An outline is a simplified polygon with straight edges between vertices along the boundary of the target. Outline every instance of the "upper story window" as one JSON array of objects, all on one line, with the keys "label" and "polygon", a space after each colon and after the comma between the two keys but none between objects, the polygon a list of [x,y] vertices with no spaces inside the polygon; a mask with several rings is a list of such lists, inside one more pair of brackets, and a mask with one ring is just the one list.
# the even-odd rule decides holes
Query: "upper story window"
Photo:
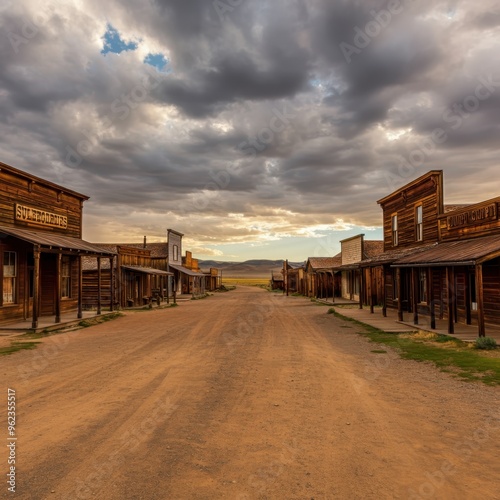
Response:
[{"label": "upper story window", "polygon": [[418,205],[415,210],[415,233],[416,241],[423,241],[423,207],[422,205]]},{"label": "upper story window", "polygon": [[16,302],[16,295],[17,273],[17,256],[15,252],[7,251],[4,252],[3,265],[3,304],[11,304]]},{"label": "upper story window", "polygon": [[177,245],[174,245],[173,248],[173,259],[174,261],[178,261],[179,255],[179,249]]},{"label": "upper story window", "polygon": [[392,242],[393,246],[398,246],[398,218],[397,214],[393,214],[391,218],[392,234]]}]

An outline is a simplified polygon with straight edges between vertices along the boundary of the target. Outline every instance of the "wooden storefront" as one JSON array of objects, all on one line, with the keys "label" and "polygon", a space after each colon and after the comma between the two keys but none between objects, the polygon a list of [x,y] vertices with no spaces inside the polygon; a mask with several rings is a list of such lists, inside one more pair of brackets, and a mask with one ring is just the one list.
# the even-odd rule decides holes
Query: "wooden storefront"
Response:
[{"label": "wooden storefront", "polygon": [[424,321],[432,328],[436,328],[436,319],[447,319],[448,333],[454,333],[456,323],[477,325],[479,337],[485,335],[488,324],[498,325],[500,321],[500,197],[469,205],[443,205],[443,171],[433,170],[378,201],[383,210],[384,236],[384,252],[360,264],[367,270],[380,269],[382,274],[383,300],[383,313],[388,308],[397,308],[399,320],[411,319],[416,326]]},{"label": "wooden storefront", "polygon": [[0,285],[2,289],[0,296],[0,325],[31,319],[32,328],[37,328],[39,316],[53,316],[55,324],[61,322],[61,315],[69,311],[75,311],[75,318],[82,316],[82,266],[81,262],[82,256],[91,256],[95,259],[114,258],[113,254],[82,240],[82,207],[88,197],[0,162]]}]

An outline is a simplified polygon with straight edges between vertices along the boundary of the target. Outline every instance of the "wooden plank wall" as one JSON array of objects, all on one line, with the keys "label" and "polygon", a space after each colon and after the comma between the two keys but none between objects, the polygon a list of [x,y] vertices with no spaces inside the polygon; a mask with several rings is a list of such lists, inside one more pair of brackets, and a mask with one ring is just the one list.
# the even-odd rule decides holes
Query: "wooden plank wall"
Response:
[{"label": "wooden plank wall", "polygon": [[[68,193],[61,192],[52,187],[38,182],[32,184],[29,179],[13,173],[7,170],[0,169],[0,225],[11,227],[27,228],[55,233],[80,238],[81,234],[82,210],[82,200]],[[20,204],[68,217],[68,229],[48,227],[15,220],[15,203]]]}]

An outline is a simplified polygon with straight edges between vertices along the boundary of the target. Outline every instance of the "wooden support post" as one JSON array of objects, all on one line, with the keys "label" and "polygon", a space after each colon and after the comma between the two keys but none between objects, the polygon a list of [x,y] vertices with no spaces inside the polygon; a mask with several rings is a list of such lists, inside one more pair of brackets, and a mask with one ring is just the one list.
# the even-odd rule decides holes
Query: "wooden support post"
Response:
[{"label": "wooden support post", "polygon": [[404,320],[403,313],[403,294],[402,277],[401,268],[397,268],[397,277],[398,299],[398,318],[399,322]]},{"label": "wooden support post", "polygon": [[288,265],[288,258],[286,261],[285,277],[284,275],[286,291],[286,296],[289,296],[289,282]]},{"label": "wooden support post", "polygon": [[[360,269],[359,280],[360,280],[359,287],[359,309],[363,309],[363,290],[365,286],[364,271],[363,269]],[[355,285],[355,271],[349,271],[352,276],[352,284],[351,289],[353,292]],[[353,298],[351,295],[351,299]]]},{"label": "wooden support post", "polygon": [[483,265],[479,263],[476,267],[476,293],[477,307],[478,329],[478,336],[483,338],[486,334],[485,329],[485,321],[484,300],[483,277]]},{"label": "wooden support post", "polygon": [[448,334],[454,334],[454,309],[455,291],[454,268],[448,266],[446,269],[447,293],[447,301],[448,323]]},{"label": "wooden support post", "polygon": [[465,301],[466,315],[466,323],[467,325],[471,325],[472,321],[472,315],[471,311],[472,309],[470,289],[470,274],[468,268],[466,271],[465,278],[464,297]]},{"label": "wooden support post", "polygon": [[115,279],[114,260],[114,256],[113,256],[109,258],[110,264],[110,311],[112,312],[114,311],[114,307],[115,285]]},{"label": "wooden support post", "polygon": [[55,306],[55,323],[61,323],[61,294],[62,260],[62,256],[61,249],[57,255],[56,269],[55,292],[56,297],[55,298],[56,301]]},{"label": "wooden support post", "polygon": [[428,268],[428,293],[430,309],[430,323],[431,329],[436,329],[436,319],[435,302],[435,298],[433,282],[433,272],[432,268]]},{"label": "wooden support post", "polygon": [[38,328],[39,307],[40,299],[40,248],[37,244],[34,247],[34,279],[33,288],[34,286],[33,295],[33,307],[32,328],[34,329]]},{"label": "wooden support post", "polygon": [[387,317],[387,311],[386,290],[386,270],[385,266],[382,266],[382,285],[381,283],[382,289],[382,313],[383,317]]},{"label": "wooden support post", "polygon": [[418,275],[420,271],[416,268],[412,268],[411,272],[412,292],[412,297],[413,319],[413,323],[418,326],[418,312],[419,290],[419,277]]},{"label": "wooden support post", "polygon": [[367,268],[369,275],[369,290],[370,298],[369,296],[370,302],[370,313],[373,314],[374,312],[374,296],[373,291],[374,287],[373,278],[373,271],[372,267]]},{"label": "wooden support post", "polygon": [[83,314],[83,273],[82,256],[78,255],[77,259],[78,265],[78,295],[77,302],[78,300],[77,311],[77,318],[82,320]]},{"label": "wooden support post", "polygon": [[100,315],[102,311],[101,310],[101,288],[102,284],[101,267],[101,257],[98,257],[97,260],[98,281],[97,286],[97,315]]},{"label": "wooden support post", "polygon": [[332,303],[335,303],[335,273],[333,269],[332,270]]}]

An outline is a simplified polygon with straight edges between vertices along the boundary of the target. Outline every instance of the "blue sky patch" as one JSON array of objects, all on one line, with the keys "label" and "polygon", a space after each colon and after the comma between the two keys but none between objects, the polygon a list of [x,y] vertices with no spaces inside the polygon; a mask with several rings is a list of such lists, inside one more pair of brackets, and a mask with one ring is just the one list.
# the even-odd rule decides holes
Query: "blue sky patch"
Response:
[{"label": "blue sky patch", "polygon": [[144,58],[144,63],[148,64],[154,67],[161,72],[167,72],[167,67],[169,62],[167,58],[163,54],[159,53],[155,54],[150,53]]},{"label": "blue sky patch", "polygon": [[101,52],[102,54],[106,54],[110,52],[114,53],[119,54],[124,51],[132,50],[136,50],[139,45],[135,42],[131,42],[127,43],[121,38],[120,34],[112,25],[108,24],[107,29],[103,37],[104,41],[104,46]]}]

